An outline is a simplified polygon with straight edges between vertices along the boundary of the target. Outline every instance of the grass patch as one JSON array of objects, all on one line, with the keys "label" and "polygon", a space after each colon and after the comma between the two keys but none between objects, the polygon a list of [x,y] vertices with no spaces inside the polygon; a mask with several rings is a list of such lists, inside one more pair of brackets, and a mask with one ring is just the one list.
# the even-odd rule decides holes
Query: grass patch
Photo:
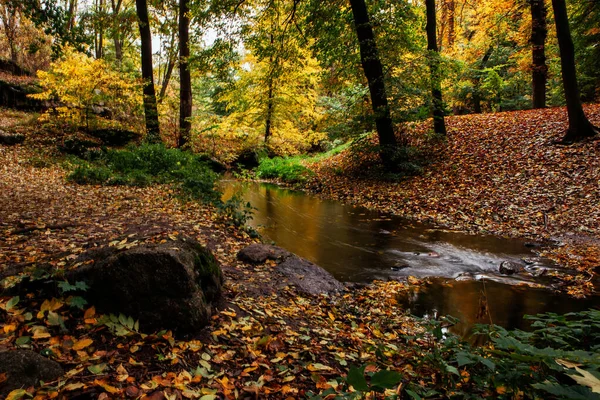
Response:
[{"label": "grass patch", "polygon": [[287,157],[285,158],[277,157],[272,159],[266,158],[261,160],[259,165],[256,170],[256,177],[264,179],[277,179],[289,183],[296,183],[305,181],[313,172],[302,164],[304,158],[300,157]]},{"label": "grass patch", "polygon": [[323,160],[331,157],[339,153],[348,148],[349,144],[343,144],[329,151],[311,156],[277,157],[271,159],[267,158],[262,159],[256,170],[256,177],[263,179],[276,179],[288,183],[299,183],[303,182],[315,173],[305,165]]},{"label": "grass patch", "polygon": [[137,147],[130,147],[124,150],[107,150],[93,162],[79,160],[75,161],[76,167],[68,177],[69,180],[81,184],[123,185],[130,186],[147,186],[153,184],[173,184],[177,186],[186,194],[195,199],[199,199],[209,202],[213,202],[220,198],[220,193],[215,188],[215,183],[218,177],[205,163],[200,156],[174,149],[168,149],[162,145],[153,145],[145,144]]}]

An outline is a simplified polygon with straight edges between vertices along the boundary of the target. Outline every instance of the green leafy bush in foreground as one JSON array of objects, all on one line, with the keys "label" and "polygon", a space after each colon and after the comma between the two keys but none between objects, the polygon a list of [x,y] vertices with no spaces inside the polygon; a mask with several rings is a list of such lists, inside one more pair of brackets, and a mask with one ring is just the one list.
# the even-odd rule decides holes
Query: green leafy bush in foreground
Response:
[{"label": "green leafy bush in foreground", "polygon": [[[475,333],[485,337],[489,340],[485,346],[475,347],[444,331],[447,320],[435,321],[423,320],[428,332],[417,336],[405,336],[406,344],[416,356],[403,358],[402,373],[397,372],[386,357],[382,357],[374,372],[365,372],[366,366],[351,367],[346,377],[339,379],[341,386],[329,389],[313,399],[349,399],[372,398],[400,399],[438,399],[442,398],[465,399],[497,398],[504,399],[543,399],[600,400],[600,309],[562,315],[552,313],[524,317],[533,321],[531,333],[518,330],[511,331],[495,326],[480,325]],[[377,393],[377,397],[370,396]]]},{"label": "green leafy bush in foreground", "polygon": [[221,199],[221,192],[216,189],[215,184],[219,176],[210,169],[201,156],[175,149],[168,149],[162,144],[144,144],[139,146],[133,146],[123,150],[107,150],[93,162],[77,159],[75,169],[69,174],[68,179],[79,184],[125,185],[130,186],[147,186],[153,184],[170,184],[179,189],[182,194],[191,199],[198,200],[215,205],[224,215],[237,225],[242,225],[251,217],[247,207],[240,211],[241,202],[237,197],[224,203]]}]

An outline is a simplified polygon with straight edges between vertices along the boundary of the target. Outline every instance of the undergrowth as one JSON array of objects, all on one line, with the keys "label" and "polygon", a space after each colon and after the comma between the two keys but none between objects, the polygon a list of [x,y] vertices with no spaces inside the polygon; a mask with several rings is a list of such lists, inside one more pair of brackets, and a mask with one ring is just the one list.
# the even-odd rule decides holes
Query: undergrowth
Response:
[{"label": "undergrowth", "polygon": [[425,330],[422,334],[404,337],[405,344],[421,357],[404,360],[411,365],[402,367],[408,375],[395,371],[386,357],[382,357],[380,366],[367,365],[351,367],[346,378],[340,378],[342,388],[330,389],[313,398],[359,399],[377,393],[381,394],[376,398],[395,399],[431,399],[445,398],[468,399],[492,398],[513,399],[541,399],[600,400],[600,309],[562,315],[550,313],[524,317],[533,321],[531,333],[518,330],[507,330],[497,326],[479,325],[475,333],[488,339],[488,345],[476,347],[447,332],[444,327],[457,321],[452,318],[437,320],[422,320]]},{"label": "undergrowth", "polygon": [[349,143],[336,147],[326,152],[310,156],[304,155],[288,157],[263,158],[256,170],[256,177],[263,179],[274,179],[289,183],[302,183],[315,173],[306,165],[326,159],[338,154],[349,147]]},{"label": "undergrowth", "polygon": [[144,144],[139,146],[131,146],[123,150],[106,150],[92,160],[72,159],[75,166],[74,170],[67,176],[69,180],[79,184],[119,185],[144,187],[154,184],[171,184],[186,198],[201,201],[216,206],[220,213],[236,225],[241,226],[251,217],[251,208],[241,203],[240,199],[236,197],[226,202],[221,201],[222,194],[215,186],[219,174],[212,171],[201,156],[175,149],[169,149],[161,144]]}]

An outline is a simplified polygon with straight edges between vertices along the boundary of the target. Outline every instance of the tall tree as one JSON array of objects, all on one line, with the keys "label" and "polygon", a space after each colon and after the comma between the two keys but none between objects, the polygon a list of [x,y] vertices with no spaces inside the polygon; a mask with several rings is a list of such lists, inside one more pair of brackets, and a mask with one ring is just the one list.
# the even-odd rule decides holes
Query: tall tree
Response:
[{"label": "tall tree", "polygon": [[426,27],[428,47],[428,58],[431,76],[432,109],[434,128],[434,132],[442,135],[446,135],[446,128],[444,116],[444,106],[442,98],[439,56],[436,34],[436,13],[435,0],[426,0],[426,10],[427,22]]},{"label": "tall tree", "polygon": [[567,106],[569,127],[563,139],[563,143],[570,143],[594,136],[598,133],[598,128],[594,127],[587,118],[583,110],[576,75],[574,48],[569,26],[568,17],[565,0],[552,0],[552,4],[555,16],[555,21],[561,59],[562,74],[563,84]]},{"label": "tall tree", "polygon": [[189,66],[189,58],[190,54],[189,47],[189,26],[190,22],[189,15],[189,0],[180,0],[179,15],[179,49],[180,55],[179,62],[180,84],[180,115],[179,119],[180,133],[178,140],[179,148],[187,144],[190,138],[191,124],[190,118],[192,114],[192,97],[191,76]]},{"label": "tall tree", "polygon": [[141,54],[142,76],[144,80],[143,92],[144,96],[143,102],[144,106],[147,135],[147,141],[151,143],[157,143],[161,141],[160,135],[157,104],[154,83],[152,57],[152,41],[147,4],[147,0],[136,0],[136,7],[138,18],[141,42]]},{"label": "tall tree", "polygon": [[397,148],[397,143],[394,132],[386,91],[382,64],[380,60],[376,43],[365,0],[350,0],[351,7],[356,31],[360,49],[362,66],[369,86],[372,108],[374,113],[380,148],[380,156],[385,168],[390,170],[394,168],[394,154]]},{"label": "tall tree", "polygon": [[546,88],[548,68],[546,64],[545,45],[547,34],[547,26],[546,21],[547,11],[543,0],[530,0],[530,6],[532,22],[531,34],[532,56],[532,95],[533,108],[546,108]]},{"label": "tall tree", "polygon": [[11,60],[16,64],[18,64],[19,53],[17,44],[18,28],[18,20],[20,13],[20,7],[18,3],[9,1],[2,0],[0,3],[0,18],[2,22],[10,53]]}]

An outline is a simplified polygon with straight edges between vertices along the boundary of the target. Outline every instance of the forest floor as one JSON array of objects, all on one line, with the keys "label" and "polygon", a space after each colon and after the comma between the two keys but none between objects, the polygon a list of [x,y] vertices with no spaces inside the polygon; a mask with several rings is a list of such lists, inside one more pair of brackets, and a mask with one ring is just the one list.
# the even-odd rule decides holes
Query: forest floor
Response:
[{"label": "forest floor", "polygon": [[[421,152],[420,157],[426,162],[420,175],[394,180],[376,174],[373,165],[378,162],[376,155],[350,149],[308,166],[316,173],[306,184],[307,189],[323,197],[403,216],[411,219],[472,233],[517,237],[544,243],[560,243],[546,248],[542,254],[569,268],[580,271],[569,290],[572,295],[583,295],[594,290],[591,280],[600,264],[600,136],[568,147],[553,143],[562,137],[567,128],[566,108],[549,109],[447,117],[446,122],[448,131],[447,140],[436,140],[429,134],[430,122],[411,124],[406,131],[408,142]],[[587,105],[585,110],[592,123],[600,126],[600,105]]]},{"label": "forest floor", "polygon": [[[176,338],[169,332],[156,333],[131,330],[120,336],[112,332],[92,305],[79,310],[67,293],[54,299],[41,292],[23,292],[17,297],[0,297],[0,350],[22,348],[45,354],[60,363],[66,373],[63,378],[40,387],[13,392],[12,398],[140,398],[145,399],[300,398],[329,389],[344,390],[343,382],[351,365],[368,365],[366,373],[389,369],[401,374],[402,384],[393,384],[387,394],[399,393],[406,388],[436,388],[450,397],[457,388],[486,397],[507,390],[477,383],[459,373],[455,386],[448,386],[448,375],[427,352],[434,342],[423,332],[423,325],[405,314],[396,296],[407,289],[409,283],[382,282],[333,297],[311,297],[273,280],[272,265],[253,266],[236,260],[237,251],[254,241],[245,232],[223,222],[213,208],[193,202],[183,202],[169,186],[133,187],[75,185],[66,181],[67,169],[53,158],[58,139],[43,134],[31,124],[30,115],[3,111],[0,117],[0,130],[22,132],[27,138],[23,145],[0,147],[0,275],[8,285],[21,278],[44,272],[59,280],[61,271],[74,267],[78,255],[96,246],[133,246],[144,243],[175,240],[180,236],[193,237],[211,249],[221,264],[225,277],[224,304],[198,337]],[[570,226],[557,210],[550,218],[552,230],[537,232],[544,225],[531,221],[533,202],[540,205],[540,212],[549,212],[543,193],[523,187],[521,192],[508,185],[493,209],[502,218],[515,218],[504,225],[494,220],[493,214],[477,210],[486,198],[471,192],[478,181],[463,180],[509,163],[506,147],[512,152],[526,140],[515,133],[503,148],[495,134],[473,141],[472,136],[486,120],[478,115],[472,125],[467,118],[449,119],[450,131],[447,159],[452,159],[454,167],[443,167],[445,163],[428,167],[423,175],[401,183],[362,179],[334,172],[346,163],[344,154],[321,164],[313,188],[320,182],[321,194],[473,231],[545,238],[574,229],[578,236],[597,236],[598,208],[593,208],[587,194],[598,199],[598,141],[567,147],[550,146],[547,141],[559,135],[544,133],[538,144],[521,157],[510,155],[512,162],[528,162],[502,174],[508,178],[538,173],[541,148],[549,161],[569,166],[564,176],[559,167],[546,167],[549,191],[568,177],[583,182],[555,207],[578,205]],[[520,114],[500,114],[507,130],[517,124]],[[453,182],[443,180],[442,167],[457,171]],[[480,190],[497,190],[493,183],[480,184]],[[538,123],[551,123],[543,111]],[[467,216],[484,218],[474,226]],[[599,107],[591,111],[597,123]],[[518,216],[524,216],[523,228],[519,228]],[[463,121],[465,133],[456,124]],[[468,138],[476,150],[469,150]],[[0,386],[6,377],[0,374]]]},{"label": "forest floor", "polygon": [[[112,333],[94,307],[77,308],[67,293],[57,298],[35,291],[0,297],[0,351],[19,348],[45,354],[60,363],[66,373],[62,378],[37,389],[25,388],[12,392],[10,399],[29,398],[124,398],[161,399],[201,398],[205,400],[220,398],[300,398],[339,385],[350,364],[377,363],[382,350],[399,369],[412,378],[420,357],[415,350],[396,346],[401,335],[412,335],[421,328],[397,305],[396,296],[408,286],[398,282],[381,283],[333,298],[304,296],[273,278],[273,265],[253,266],[236,260],[237,251],[254,241],[247,233],[223,222],[212,207],[181,200],[169,186],[135,187],[82,186],[66,182],[67,169],[52,159],[57,139],[45,136],[29,123],[21,124],[32,116],[3,110],[0,129],[20,132],[28,136],[24,144],[10,147],[0,145],[0,274],[7,286],[25,277],[47,272],[59,282],[62,271],[73,267],[78,256],[89,249],[100,246],[130,246],[174,240],[181,235],[194,238],[211,249],[221,264],[225,277],[224,304],[213,317],[211,324],[196,337],[181,339],[167,333],[138,332],[131,330],[122,336]],[[8,376],[0,373],[0,388]]]}]

